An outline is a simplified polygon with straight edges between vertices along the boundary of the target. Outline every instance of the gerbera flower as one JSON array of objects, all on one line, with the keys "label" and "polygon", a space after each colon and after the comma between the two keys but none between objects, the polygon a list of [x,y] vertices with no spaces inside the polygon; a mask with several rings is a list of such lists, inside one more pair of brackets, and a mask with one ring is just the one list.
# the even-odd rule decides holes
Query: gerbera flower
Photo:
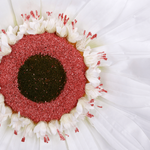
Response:
[{"label": "gerbera flower", "polygon": [[[92,85],[88,84],[86,91],[89,100],[91,98],[90,104],[93,109],[87,112],[87,116],[79,119],[74,127],[64,116],[64,122],[70,124],[64,124],[66,129],[62,131],[57,121],[46,126],[42,123],[35,127],[34,133],[32,137],[28,136],[33,133],[32,128],[35,124],[29,124],[29,119],[20,117],[20,111],[13,115],[9,107],[4,108],[3,103],[5,97],[1,93],[0,98],[0,120],[1,124],[0,131],[0,149],[5,150],[21,150],[25,149],[42,150],[54,149],[75,150],[81,149],[108,150],[150,150],[150,117],[149,113],[150,95],[150,88],[149,67],[150,53],[149,36],[150,29],[149,14],[150,2],[147,0],[144,1],[136,0],[129,1],[125,0],[82,0],[78,1],[70,0],[61,1],[57,0],[53,1],[43,0],[28,0],[24,1],[14,0],[9,1],[3,1],[0,6],[1,12],[1,20],[0,27],[2,31],[0,56],[3,60],[2,56],[11,52],[8,43],[13,45],[22,38],[24,34],[40,34],[46,32],[55,32],[61,37],[65,37],[68,30],[70,31],[67,37],[71,43],[76,43],[77,49],[84,52],[85,62],[88,68],[87,73],[87,78]],[[31,12],[31,16],[34,18],[32,11],[36,13],[36,17],[40,19],[30,24],[31,30],[28,30],[28,24],[22,19],[30,19],[27,15],[24,18],[24,14]],[[69,19],[63,17],[63,25],[61,19],[57,21],[57,30],[54,25],[56,23],[54,19],[63,13],[68,15]],[[53,18],[43,26],[41,24],[44,20],[53,11]],[[88,106],[83,96],[83,99],[77,108],[82,111],[83,106]],[[97,38],[89,41],[85,38],[92,35],[97,35]],[[98,89],[105,91],[101,94],[98,94],[94,87],[98,84]],[[55,135],[51,134],[51,136],[45,135],[50,127],[52,133],[56,131]],[[106,54],[109,61],[98,61],[99,57],[105,58]],[[24,132],[18,133],[26,124],[28,125]],[[85,34],[81,39],[80,36],[85,30],[89,35]],[[100,80],[103,84],[101,89],[99,83],[99,72],[100,74]],[[78,29],[78,32],[74,32],[74,23]],[[14,27],[19,24],[20,30]],[[65,25],[68,20],[68,29]],[[93,69],[96,63],[97,69]],[[86,52],[83,51],[86,45]],[[15,36],[17,31],[19,36]],[[41,136],[44,135],[44,141]],[[17,128],[15,123],[13,122],[17,122]],[[6,33],[9,38],[6,38]],[[90,50],[92,47],[92,53]],[[37,57],[43,57],[38,55]],[[21,126],[23,121],[23,126]]]}]

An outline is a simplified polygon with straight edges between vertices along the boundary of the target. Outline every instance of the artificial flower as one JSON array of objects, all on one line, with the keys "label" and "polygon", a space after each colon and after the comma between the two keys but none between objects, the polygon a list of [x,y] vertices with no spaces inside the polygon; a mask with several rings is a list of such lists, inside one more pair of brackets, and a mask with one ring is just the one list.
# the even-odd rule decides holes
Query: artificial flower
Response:
[{"label": "artificial flower", "polygon": [[[11,115],[11,111],[8,106],[5,110],[1,109],[0,119],[2,123],[0,129],[0,149],[5,150],[21,150],[25,149],[42,150],[53,149],[74,150],[83,149],[92,150],[90,149],[99,150],[150,150],[150,117],[149,113],[150,95],[150,79],[149,75],[150,51],[149,37],[150,33],[150,19],[149,15],[150,2],[147,0],[142,1],[138,0],[80,0],[82,1],[68,0],[63,1],[57,0],[27,0],[23,1],[15,0],[1,2],[0,8],[2,13],[0,17],[1,19],[0,28],[3,33],[6,29],[8,38],[2,33],[1,39],[2,43],[0,43],[1,47],[0,55],[1,59],[5,52],[10,53],[9,45],[4,43],[14,44],[16,39],[15,35],[18,29],[14,26],[20,25],[19,39],[18,40],[22,38],[24,34],[38,34],[43,33],[45,28],[50,33],[56,30],[59,36],[62,37],[66,36],[67,29],[61,22],[57,22],[56,28],[53,26],[56,20],[50,20],[44,24],[46,25],[41,27],[41,23],[47,15],[47,11],[52,12],[55,17],[60,13],[68,14],[70,20],[77,20],[76,28],[78,28],[78,32],[70,27],[68,27],[71,31],[68,37],[69,42],[81,40],[82,42],[76,45],[79,50],[84,51],[84,47],[88,44],[90,47],[87,46],[84,54],[85,62],[89,68],[86,76],[90,83],[86,85],[86,93],[88,93],[89,99],[92,97],[97,98],[92,103],[93,109],[90,110],[89,116],[81,118],[77,123],[77,129],[75,133],[74,128],[70,126],[74,119],[69,114],[66,122],[66,116],[61,120],[65,122],[64,126],[68,129],[61,133],[57,129],[59,125],[58,121],[55,121],[48,126],[42,123],[39,123],[34,129],[35,135],[30,129],[36,125],[32,124],[23,133],[16,135],[13,128],[14,122],[18,123],[17,124],[16,130],[22,129],[21,122],[24,122],[24,125],[28,125],[30,121],[28,118],[17,119],[21,116],[19,113],[12,116],[11,121],[5,117],[2,118],[1,115],[5,114],[9,117]],[[28,14],[31,10],[36,11],[42,16],[38,22],[30,24],[31,30],[27,32],[28,24],[21,26],[23,23],[21,14]],[[97,38],[91,41],[87,41],[86,38],[81,39],[78,33],[81,33],[85,30],[97,35]],[[99,71],[97,68],[91,70],[91,67],[94,67],[101,55],[95,55],[100,52],[105,52],[109,61],[100,61]],[[108,92],[100,94],[92,87],[99,85],[99,80],[94,80],[100,76],[103,87]],[[46,141],[50,142],[44,142],[40,135],[44,135],[49,128],[50,128],[54,135],[44,137]],[[86,100],[84,99],[77,106],[79,112],[82,111],[82,105],[86,106]],[[4,97],[0,94],[0,108],[3,108],[3,103]],[[26,137],[26,141],[21,143],[21,139],[27,134],[32,135]],[[65,138],[65,140],[60,140],[60,137]],[[93,53],[89,52],[91,47]]]}]

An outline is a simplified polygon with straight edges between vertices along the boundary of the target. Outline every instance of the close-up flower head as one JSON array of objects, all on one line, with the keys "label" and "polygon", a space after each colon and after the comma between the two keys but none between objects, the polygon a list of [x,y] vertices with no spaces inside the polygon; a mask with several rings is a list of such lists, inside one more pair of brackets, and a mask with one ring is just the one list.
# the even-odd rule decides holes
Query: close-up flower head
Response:
[{"label": "close-up flower head", "polygon": [[0,150],[150,150],[150,0],[0,0],[0,95]]}]

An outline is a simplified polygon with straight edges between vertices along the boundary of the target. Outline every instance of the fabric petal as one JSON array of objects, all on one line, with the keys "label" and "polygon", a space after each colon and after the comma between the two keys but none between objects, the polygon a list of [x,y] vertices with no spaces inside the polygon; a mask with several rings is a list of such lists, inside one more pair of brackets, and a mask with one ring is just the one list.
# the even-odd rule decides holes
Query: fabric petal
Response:
[{"label": "fabric petal", "polygon": [[[149,15],[148,15],[150,11],[149,9],[150,3],[148,0],[144,0],[144,2],[139,1],[141,0],[136,1],[134,0],[132,1],[127,1],[126,4],[124,2],[124,7],[122,10],[122,11],[118,17],[119,18],[114,18],[112,22],[109,23],[111,24],[105,24],[106,21],[109,20],[107,17],[102,20],[98,20],[101,22],[102,22],[103,28],[99,30],[99,33],[97,30],[98,36],[98,40],[99,40],[104,44],[113,43],[117,42],[130,38],[134,40],[140,40],[144,38],[150,34],[146,31],[149,27]],[[133,7],[135,6],[135,2],[137,7]],[[118,8],[117,9],[118,11]]]},{"label": "fabric petal", "polygon": [[4,0],[6,1],[1,2],[0,7],[1,12],[0,15],[0,19],[1,21],[0,26],[0,30],[3,29],[5,29],[6,30],[10,25],[14,27],[16,24],[15,18],[12,7],[11,6],[11,2],[8,0]]},{"label": "fabric petal", "polygon": [[101,98],[100,99],[100,100],[108,104],[121,110],[125,112],[123,113],[137,124],[139,125],[139,126],[143,131],[149,138],[150,140],[150,127],[149,129],[150,123],[150,107],[133,108],[127,107],[123,107],[116,105],[109,101],[105,99]]},{"label": "fabric petal", "polygon": [[69,0],[61,1],[63,0],[42,0],[42,14],[45,18],[47,16],[46,13],[48,11],[53,12],[53,13],[55,16],[59,14],[60,13],[64,13],[67,8],[69,5],[71,1]]},{"label": "fabric petal", "polygon": [[27,137],[25,138],[25,142],[21,142],[22,137],[23,139],[22,134],[18,135],[13,134],[11,140],[10,140],[8,145],[7,143],[8,147],[8,150],[15,150],[13,149],[17,150],[21,149],[19,150],[28,150],[26,149],[35,150],[40,150],[39,139],[36,139],[38,138],[34,135],[33,137]]},{"label": "fabric petal", "polygon": [[[110,61],[112,66],[117,64],[119,62],[123,61],[127,61],[131,59],[142,58],[149,58],[150,56],[150,45],[149,41],[143,41],[139,42],[127,39],[128,40],[124,40],[124,41],[112,44],[105,45],[101,46],[99,46],[93,49],[93,51],[98,52],[106,51],[105,52],[108,59],[108,61]],[[122,66],[125,67],[127,66]]]},{"label": "fabric petal", "polygon": [[1,141],[8,127],[9,126],[7,126],[9,121],[7,120],[3,122],[0,126],[0,134],[1,132],[0,137],[0,141]]},{"label": "fabric petal", "polygon": [[40,6],[41,8],[40,0],[27,0],[23,1],[17,0],[11,0],[13,9],[14,11],[17,23],[19,25],[23,23],[22,19],[21,14],[30,14],[30,11],[34,11],[34,14],[37,9],[39,16],[40,14],[40,8],[41,10]]},{"label": "fabric petal", "polygon": [[101,135],[102,134],[99,134],[95,128],[86,120],[83,121],[83,122],[90,132],[92,134],[93,138],[97,144],[99,148],[99,150],[116,150],[110,145],[109,144]]},{"label": "fabric petal", "polygon": [[80,132],[75,132],[73,129],[73,128],[66,131],[65,130],[65,134],[69,135],[69,137],[66,136],[66,139],[68,147],[71,150],[85,150],[83,149],[90,150],[92,149],[97,150],[101,150],[101,149],[93,137],[93,136],[83,121],[81,121],[77,124],[79,131]]},{"label": "fabric petal", "polygon": [[67,147],[67,146],[65,141],[61,141],[58,135],[56,135],[48,137],[50,138],[50,141],[47,143],[45,143],[43,139],[40,139],[40,150],[60,150],[58,149],[63,150],[68,150]]},{"label": "fabric petal", "polygon": [[140,107],[149,107],[150,105],[150,86],[147,85],[136,81],[131,79],[127,77],[122,76],[114,73],[115,72],[108,71],[106,68],[105,72],[101,72],[101,80],[104,86],[103,86],[108,92],[103,94],[103,95],[101,96],[117,105],[125,107],[135,107],[133,108]]},{"label": "fabric petal", "polygon": [[82,9],[92,0],[74,0],[76,1],[72,0],[70,4],[68,6],[65,12],[65,14],[67,14],[69,16],[70,20],[73,20]]},{"label": "fabric petal", "polygon": [[126,150],[130,149],[135,150],[149,150],[150,146],[150,142],[148,138],[137,124],[132,121],[132,120],[125,116],[124,112],[109,105],[99,100],[98,102],[97,100],[97,104],[102,106],[102,108],[98,108],[98,107],[93,110],[94,116],[93,118],[89,119],[89,120],[91,123],[100,134],[108,141],[110,145],[116,149]]},{"label": "fabric petal", "polygon": [[[119,62],[120,63],[115,64],[109,68],[112,70],[115,72],[116,72],[121,75],[123,75],[143,83],[150,85],[150,76],[149,78],[150,73],[150,55],[148,55],[143,58],[140,55],[139,57],[141,58],[136,58],[123,61]],[[149,57],[149,58],[145,58],[148,57]]]},{"label": "fabric petal", "polygon": [[8,127],[7,128],[4,133],[3,132],[2,139],[0,141],[0,148],[3,150],[8,150],[9,144],[9,143],[11,140],[14,134],[12,129]]},{"label": "fabric petal", "polygon": [[125,6],[126,2],[126,0],[118,1],[120,0],[112,0],[114,1],[108,0],[100,0],[102,1],[96,0],[91,0],[78,14],[76,17],[76,18],[78,21],[78,22],[77,26],[80,27],[80,31],[86,30],[95,33],[103,28],[103,26],[105,26],[116,19],[120,14]]}]

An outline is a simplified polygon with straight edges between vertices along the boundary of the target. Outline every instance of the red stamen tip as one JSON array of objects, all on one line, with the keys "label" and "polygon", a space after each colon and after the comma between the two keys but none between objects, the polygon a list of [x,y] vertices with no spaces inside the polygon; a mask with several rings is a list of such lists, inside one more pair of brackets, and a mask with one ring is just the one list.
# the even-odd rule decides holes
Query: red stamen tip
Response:
[{"label": "red stamen tip", "polygon": [[35,15],[33,11],[30,11],[31,16],[34,18],[35,18]]},{"label": "red stamen tip", "polygon": [[15,130],[14,129],[14,134],[17,135],[17,131]]},{"label": "red stamen tip", "polygon": [[3,28],[1,31],[5,34],[6,34],[6,32]]},{"label": "red stamen tip", "polygon": [[91,40],[97,37],[97,34],[94,34],[91,38]]},{"label": "red stamen tip", "polygon": [[49,143],[47,142],[50,141],[50,140],[48,136],[49,135],[45,135],[44,140],[45,143]]},{"label": "red stamen tip", "polygon": [[57,130],[58,133],[61,141],[62,139],[64,142],[65,139],[63,135],[62,135],[58,129]]},{"label": "red stamen tip", "polygon": [[27,15],[26,18],[26,20],[29,20],[30,19],[30,15]]},{"label": "red stamen tip", "polygon": [[75,18],[75,23],[77,23],[77,20]]},{"label": "red stamen tip", "polygon": [[[49,16],[53,13],[48,11],[46,12],[48,16]],[[59,13],[59,15],[60,15],[60,14]]]},{"label": "red stamen tip", "polygon": [[36,9],[36,16],[38,16],[38,11]]},{"label": "red stamen tip", "polygon": [[107,91],[103,89],[102,88],[102,92],[108,93],[107,92]]},{"label": "red stamen tip", "polygon": [[25,142],[25,137],[23,137],[21,141],[21,142]]},{"label": "red stamen tip", "polygon": [[61,16],[61,15],[60,13],[58,16],[58,20]]},{"label": "red stamen tip", "polygon": [[99,62],[98,60],[97,65],[100,65],[100,61]]},{"label": "red stamen tip", "polygon": [[87,38],[90,36],[92,36],[92,33],[90,31],[87,36]]},{"label": "red stamen tip", "polygon": [[67,18],[67,15],[65,15],[64,20],[64,25],[66,25],[67,21],[68,23],[69,18]]},{"label": "red stamen tip", "polygon": [[97,106],[98,108],[102,108],[102,106]]},{"label": "red stamen tip", "polygon": [[64,134],[68,137],[70,136],[68,134]]},{"label": "red stamen tip", "polygon": [[79,130],[76,126],[75,133],[79,132]]},{"label": "red stamen tip", "polygon": [[63,12],[61,15],[61,21],[63,18]]},{"label": "red stamen tip", "polygon": [[47,143],[48,143],[47,140],[46,136],[45,138],[44,136],[44,142]]},{"label": "red stamen tip", "polygon": [[85,35],[86,31],[85,29],[83,35]]},{"label": "red stamen tip", "polygon": [[94,99],[91,99],[89,103],[94,103]]},{"label": "red stamen tip", "polygon": [[89,111],[86,116],[90,118],[94,117],[94,115],[89,113]]},{"label": "red stamen tip", "polygon": [[72,22],[72,29],[74,29],[74,22]]},{"label": "red stamen tip", "polygon": [[23,14],[21,14],[22,19],[23,18]]}]

